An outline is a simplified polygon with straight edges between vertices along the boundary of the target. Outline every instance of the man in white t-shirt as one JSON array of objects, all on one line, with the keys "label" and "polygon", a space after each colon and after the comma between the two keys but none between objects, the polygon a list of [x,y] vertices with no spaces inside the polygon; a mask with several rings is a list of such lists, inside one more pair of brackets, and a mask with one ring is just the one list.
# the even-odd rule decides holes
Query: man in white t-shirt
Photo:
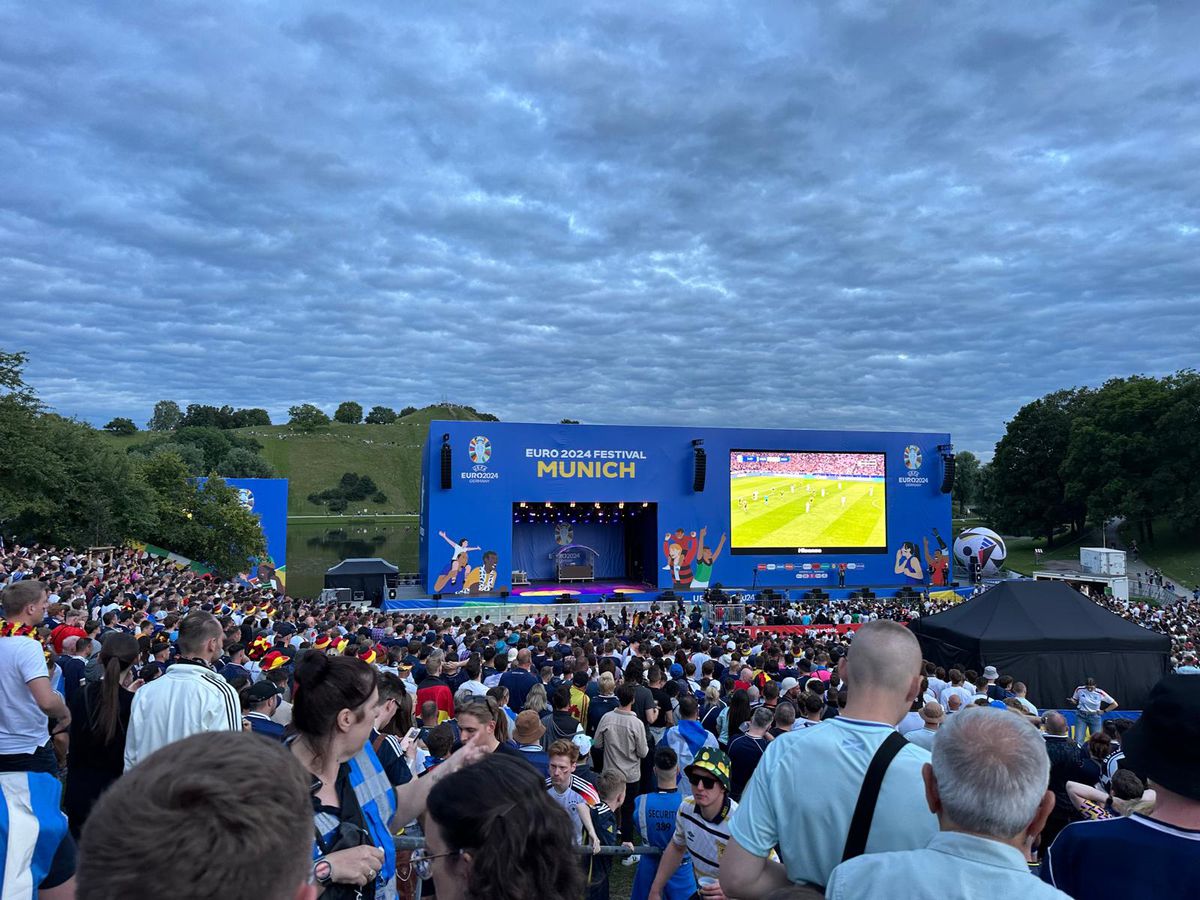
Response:
[{"label": "man in white t-shirt", "polygon": [[43,621],[49,605],[48,592],[43,582],[23,578],[0,591],[0,613],[6,621],[4,636],[0,640],[0,754],[5,760],[0,776],[0,809],[7,810],[0,828],[0,859],[6,859],[8,864],[0,867],[0,893],[4,898],[33,896],[61,886],[73,896],[73,887],[67,887],[75,872],[75,850],[61,806],[61,787],[49,729],[49,718],[55,719],[56,732],[68,730],[71,716],[62,697],[51,689],[46,659],[41,642],[29,632]]},{"label": "man in white t-shirt", "polygon": [[[921,652],[912,632],[896,622],[881,620],[863,625],[838,669],[848,692],[848,702],[841,714],[817,727],[782,735],[769,745],[730,824],[732,839],[721,867],[721,885],[726,895],[745,900],[758,900],[790,882],[825,885],[834,867],[841,861],[856,803],[871,759],[905,714],[921,687]],[[938,831],[938,823],[926,804],[921,767],[931,759],[928,751],[906,743],[892,760],[884,775],[866,844],[867,853],[921,848]],[[777,845],[782,863],[772,862],[769,853]]]}]

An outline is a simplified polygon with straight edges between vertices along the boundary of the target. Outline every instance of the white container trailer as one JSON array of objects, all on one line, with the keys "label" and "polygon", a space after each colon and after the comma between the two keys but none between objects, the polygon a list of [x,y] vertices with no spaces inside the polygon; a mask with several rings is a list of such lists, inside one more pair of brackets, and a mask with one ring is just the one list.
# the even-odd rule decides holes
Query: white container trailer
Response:
[{"label": "white container trailer", "polygon": [[1081,567],[1084,571],[1109,576],[1126,576],[1126,555],[1124,551],[1105,548],[1080,548],[1080,561]]}]

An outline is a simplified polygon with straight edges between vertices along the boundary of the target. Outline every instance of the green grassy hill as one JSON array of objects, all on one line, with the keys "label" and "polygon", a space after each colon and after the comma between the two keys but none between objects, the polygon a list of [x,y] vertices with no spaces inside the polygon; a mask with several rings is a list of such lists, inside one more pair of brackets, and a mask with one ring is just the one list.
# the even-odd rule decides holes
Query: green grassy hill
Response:
[{"label": "green grassy hill", "polygon": [[[382,504],[365,501],[352,503],[345,513],[414,513],[418,511],[420,484],[420,455],[427,436],[429,423],[434,420],[479,421],[478,415],[456,406],[432,406],[417,411],[389,425],[347,425],[336,422],[309,433],[298,432],[285,425],[253,427],[235,430],[238,434],[253,437],[263,446],[262,454],[289,483],[288,515],[330,515],[328,508],[308,502],[308,495],[336,486],[344,472],[370,476],[388,500]],[[125,448],[148,439],[147,432],[128,436],[108,436],[115,446]]]}]

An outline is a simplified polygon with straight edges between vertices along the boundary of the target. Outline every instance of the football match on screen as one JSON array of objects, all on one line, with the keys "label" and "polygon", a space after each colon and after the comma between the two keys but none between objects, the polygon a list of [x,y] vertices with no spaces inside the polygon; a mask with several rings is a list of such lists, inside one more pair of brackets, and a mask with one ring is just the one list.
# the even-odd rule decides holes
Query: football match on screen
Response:
[{"label": "football match on screen", "polygon": [[863,552],[886,550],[885,454],[879,453],[795,452],[759,452],[735,451],[730,454],[731,550],[796,552],[799,547],[833,551],[856,550]]}]

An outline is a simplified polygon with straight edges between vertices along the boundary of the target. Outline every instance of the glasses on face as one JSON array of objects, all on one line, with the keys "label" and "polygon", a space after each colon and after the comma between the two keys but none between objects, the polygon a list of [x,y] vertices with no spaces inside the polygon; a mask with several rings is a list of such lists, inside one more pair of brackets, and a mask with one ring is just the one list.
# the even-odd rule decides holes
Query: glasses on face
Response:
[{"label": "glasses on face", "polygon": [[687,776],[688,781],[693,787],[700,786],[707,790],[712,790],[717,786],[718,782],[711,777],[689,773]]},{"label": "glasses on face", "polygon": [[417,848],[412,853],[410,863],[412,870],[422,881],[431,878],[432,869],[431,860],[456,855],[462,851],[456,850],[438,854],[430,854],[424,848]]}]

